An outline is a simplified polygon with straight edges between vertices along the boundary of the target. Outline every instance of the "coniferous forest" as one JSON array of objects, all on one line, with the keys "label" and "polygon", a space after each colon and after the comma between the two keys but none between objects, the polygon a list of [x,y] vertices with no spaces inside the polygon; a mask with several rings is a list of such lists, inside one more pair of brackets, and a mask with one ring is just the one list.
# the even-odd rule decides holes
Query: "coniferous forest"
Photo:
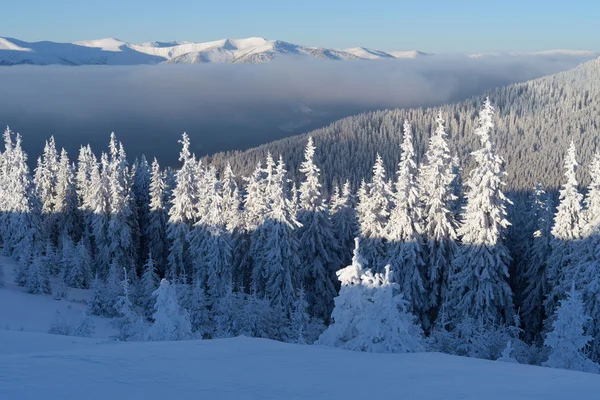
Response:
[{"label": "coniferous forest", "polygon": [[[367,178],[358,182],[352,172],[331,176],[328,162],[318,163],[312,137],[305,138],[303,157],[295,171],[288,171],[284,157],[268,152],[246,176],[236,176],[231,166],[198,159],[191,153],[189,137],[183,133],[178,168],[161,168],[157,159],[128,160],[125,150],[112,133],[107,151],[97,154],[88,145],[81,148],[76,161],[49,138],[33,172],[29,170],[20,135],[6,128],[0,162],[0,242],[3,253],[19,262],[15,282],[33,294],[52,294],[56,300],[65,297],[71,288],[88,289],[87,314],[111,318],[119,340],[171,340],[249,336],[306,344],[317,344],[370,352],[410,352],[427,350],[494,360],[499,359],[598,373],[600,348],[600,151],[582,169],[574,140],[564,151],[560,191],[555,196],[549,184],[540,179],[528,191],[508,192],[511,172],[496,144],[502,136],[495,108],[487,98],[475,115],[471,134],[477,141],[467,159],[451,149],[446,120],[454,117],[443,110],[428,116],[433,129],[421,151],[416,143],[424,135],[414,131],[408,118],[398,131],[397,165],[392,171],[378,154]],[[55,333],[69,332],[57,324],[49,329]],[[584,191],[579,187],[582,175],[588,184]],[[0,286],[4,285],[4,272],[0,265]],[[382,147],[382,155],[393,151]]]}]

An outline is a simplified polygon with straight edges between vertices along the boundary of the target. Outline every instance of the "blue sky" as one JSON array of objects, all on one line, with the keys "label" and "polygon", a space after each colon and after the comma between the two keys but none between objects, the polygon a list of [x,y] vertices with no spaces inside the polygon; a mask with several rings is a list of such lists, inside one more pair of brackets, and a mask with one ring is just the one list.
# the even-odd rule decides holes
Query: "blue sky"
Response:
[{"label": "blue sky", "polygon": [[384,50],[420,50],[434,52],[530,51],[550,49],[567,49],[600,50],[600,1],[482,0],[477,1],[457,0],[442,1],[426,0],[403,1],[399,0],[299,0],[260,1],[244,0],[176,0],[168,1],[146,0],[16,0],[8,7],[3,7],[0,16],[0,36],[13,37],[28,41],[42,40],[69,41],[114,37],[131,42],[166,40],[206,41],[227,38],[259,36],[307,45],[340,48],[360,46]]}]

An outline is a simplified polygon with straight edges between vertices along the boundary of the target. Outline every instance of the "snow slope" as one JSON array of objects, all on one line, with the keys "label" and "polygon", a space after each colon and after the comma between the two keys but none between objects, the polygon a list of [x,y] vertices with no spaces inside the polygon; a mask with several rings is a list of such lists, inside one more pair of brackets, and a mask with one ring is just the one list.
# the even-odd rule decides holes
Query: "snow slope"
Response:
[{"label": "snow slope", "polygon": [[600,385],[600,375],[456,357],[433,353],[407,354],[377,354],[352,352],[331,348],[287,344],[266,340],[241,337],[233,339],[173,342],[105,342],[92,339],[68,338],[42,334],[0,331],[0,347],[11,350],[0,356],[0,399],[99,399],[163,399],[175,396],[179,399],[346,399],[418,399],[529,400],[593,399]]},{"label": "snow slope", "polygon": [[327,347],[294,345],[267,340],[242,337],[231,339],[172,342],[116,342],[106,339],[112,332],[107,319],[94,317],[97,328],[95,338],[83,338],[52,335],[44,333],[58,308],[68,317],[76,317],[85,309],[81,301],[89,295],[87,291],[70,291],[70,301],[55,301],[50,296],[32,295],[12,284],[14,263],[6,258],[0,257],[6,273],[6,285],[0,292],[0,399],[69,399],[104,400],[108,398],[157,400],[172,397],[175,393],[177,399],[345,399],[461,399],[512,400],[527,399],[562,400],[566,398],[587,399],[595,398],[600,384],[600,375],[465,358],[433,353],[401,354],[379,354],[352,352]]},{"label": "snow slope", "polygon": [[[26,42],[11,38],[0,37],[0,65],[34,64],[39,65],[61,64],[66,65],[132,65],[165,63],[184,64],[207,63],[253,63],[266,62],[283,55],[292,55],[333,60],[363,60],[415,58],[432,55],[418,51],[392,51],[388,52],[360,47],[344,49],[334,49],[309,47],[278,40],[270,40],[260,37],[254,37],[239,39],[226,39],[198,43],[182,41],[161,42],[161,41],[133,44],[112,38],[67,43],[43,42]],[[593,52],[561,50],[551,50],[546,52],[530,53],[528,55],[551,56],[571,56],[592,58],[597,55]],[[489,56],[494,54],[474,54],[469,57]]]},{"label": "snow slope", "polygon": [[[80,320],[87,307],[85,303],[90,296],[89,290],[69,288],[67,299],[55,300],[49,295],[34,295],[27,293],[26,289],[14,284],[14,275],[15,262],[5,257],[0,257],[0,264],[4,266],[5,278],[5,286],[0,291],[0,330],[32,332],[41,332],[46,333],[56,316],[58,310],[68,323],[75,323]],[[116,332],[110,325],[110,320],[106,318],[91,316],[96,328],[94,337],[107,338]],[[0,354],[4,351],[0,347]]]}]

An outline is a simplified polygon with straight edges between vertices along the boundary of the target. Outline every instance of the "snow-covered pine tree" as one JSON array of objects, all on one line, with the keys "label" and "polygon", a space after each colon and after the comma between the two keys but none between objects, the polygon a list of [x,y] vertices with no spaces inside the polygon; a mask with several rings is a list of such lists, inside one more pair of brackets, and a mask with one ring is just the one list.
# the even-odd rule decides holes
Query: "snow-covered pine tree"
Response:
[{"label": "snow-covered pine tree", "polygon": [[377,269],[385,253],[385,244],[384,240],[388,223],[390,212],[390,201],[391,191],[388,183],[385,178],[385,170],[382,159],[378,153],[373,169],[372,181],[367,185],[361,185],[359,192],[359,203],[357,207],[357,213],[359,229],[362,240],[361,244],[364,257],[372,268]]},{"label": "snow-covered pine tree", "polygon": [[122,268],[126,268],[131,279],[137,279],[136,268],[136,261],[132,253],[136,251],[134,248],[132,226],[130,222],[132,215],[129,188],[130,179],[126,159],[122,145],[119,145],[118,153],[114,154],[115,139],[114,134],[111,137],[111,157],[109,171],[110,214],[107,229],[107,237],[110,261]]},{"label": "snow-covered pine tree", "polygon": [[55,242],[58,236],[56,231],[56,218],[54,214],[54,205],[56,194],[56,189],[58,170],[58,157],[54,139],[52,136],[45,144],[42,156],[38,159],[37,166],[34,172],[34,183],[36,195],[41,206],[42,220],[42,231],[44,236]]},{"label": "snow-covered pine tree", "polygon": [[82,238],[78,243],[74,250],[74,257],[71,258],[71,264],[69,272],[68,281],[69,286],[75,288],[89,288],[92,282],[91,262],[92,262],[89,250]]},{"label": "snow-covered pine tree", "polygon": [[427,244],[426,251],[427,268],[426,275],[429,311],[429,316],[433,322],[436,319],[441,308],[447,303],[449,294],[449,278],[453,259],[457,250],[456,217],[452,209],[456,197],[452,184],[456,178],[453,172],[453,163],[447,141],[443,117],[440,112],[436,119],[436,129],[429,141],[429,145],[425,157],[425,163],[421,168],[419,178],[423,211],[423,234]]},{"label": "snow-covered pine tree", "polygon": [[[68,298],[68,288],[66,282],[67,278],[66,268],[61,267],[57,278],[54,283],[52,287],[52,294],[54,300],[60,300]],[[46,257],[47,260],[47,254]]]},{"label": "snow-covered pine tree", "polygon": [[78,202],[73,171],[66,151],[62,149],[59,162],[56,180],[54,204],[54,211],[56,220],[58,237],[59,239],[68,235],[74,238],[78,238],[81,234],[80,223],[78,215]]},{"label": "snow-covered pine tree", "polygon": [[319,338],[315,344],[337,347],[341,347],[351,340],[359,335],[357,320],[365,311],[365,305],[362,295],[363,288],[362,287],[361,278],[364,273],[366,261],[361,254],[359,238],[355,238],[355,246],[351,265],[339,270],[336,274],[341,284],[341,287],[338,295],[334,300],[335,306],[332,312],[331,318],[332,322]]},{"label": "snow-covered pine tree", "polygon": [[527,258],[528,262],[525,274],[526,287],[524,292],[525,296],[520,310],[528,340],[534,340],[542,333],[542,324],[544,320],[544,300],[548,294],[547,277],[546,275],[547,261],[551,249],[550,245],[551,241],[552,219],[553,206],[551,197],[546,194],[539,183],[537,184],[533,191],[532,215],[536,224],[531,251],[531,253]]},{"label": "snow-covered pine tree", "polygon": [[137,211],[137,229],[139,233],[139,251],[138,258],[142,263],[147,259],[149,246],[149,237],[147,236],[150,214],[150,201],[151,203],[150,192],[151,176],[150,167],[145,156],[146,155],[142,155],[134,170],[132,170],[133,176],[131,188],[135,202],[135,207]]},{"label": "snow-covered pine tree", "polygon": [[339,254],[342,264],[340,265],[348,265],[351,261],[351,257],[354,241],[358,228],[357,224],[356,211],[354,207],[354,196],[352,192],[349,179],[344,184],[340,192],[338,187],[336,187],[339,193],[336,197],[335,190],[330,202],[330,208],[333,230],[339,242]]},{"label": "snow-covered pine tree", "polygon": [[366,308],[363,316],[359,319],[357,328],[359,332],[358,336],[347,343],[345,348],[352,350],[371,352],[390,353],[420,352],[425,350],[422,330],[415,315],[408,310],[408,303],[398,291],[399,285],[393,282],[392,272],[389,265],[384,268],[384,273],[373,274],[369,269],[361,277],[363,289],[363,295],[366,295]]},{"label": "snow-covered pine tree", "polygon": [[422,332],[420,327],[415,322],[415,316],[406,310],[406,304],[401,294],[397,293],[398,285],[392,282],[390,267],[386,265],[384,274],[374,273],[364,269],[364,260],[360,254],[359,242],[358,237],[355,242],[354,258],[351,265],[337,272],[342,285],[339,296],[335,300],[335,307],[332,314],[333,322],[320,337],[316,344],[338,347],[356,351],[379,352],[411,352],[424,350]]},{"label": "snow-covered pine tree", "polygon": [[404,122],[404,138],[401,146],[402,155],[397,174],[396,189],[393,195],[393,205],[386,228],[387,250],[386,256],[394,278],[398,284],[410,311],[414,313],[425,325],[430,326],[425,314],[429,304],[426,297],[423,275],[424,262],[423,257],[424,250],[421,235],[420,194],[417,179],[417,165],[413,142],[412,129],[408,121]]},{"label": "snow-covered pine tree", "polygon": [[108,227],[110,215],[110,196],[109,173],[109,162],[107,153],[102,153],[100,162],[101,168],[97,167],[92,168],[90,180],[91,190],[89,201],[89,208],[91,215],[91,230],[93,234],[94,252],[94,261],[95,267],[94,272],[99,274],[100,277],[105,279],[108,275],[110,262],[110,251],[108,237]]},{"label": "snow-covered pine tree", "polygon": [[104,294],[106,286],[99,277],[97,273],[91,285],[91,294],[90,298],[87,303],[87,313],[93,315],[107,315],[107,309],[106,298]]},{"label": "snow-covered pine tree", "polygon": [[124,278],[121,283],[122,287],[122,294],[118,299],[114,307],[118,310],[118,317],[111,321],[113,326],[119,331],[114,338],[120,341],[139,341],[145,339],[147,327],[142,317],[133,311],[131,301],[129,297],[129,283],[127,274],[127,270],[123,267]]},{"label": "snow-covered pine tree", "polygon": [[573,282],[570,292],[567,293],[566,299],[560,300],[560,306],[557,308],[556,315],[552,324],[553,329],[547,335],[544,343],[551,349],[548,360],[543,365],[549,367],[567,369],[586,372],[593,372],[597,373],[600,369],[598,365],[594,363],[585,355],[584,350],[592,338],[584,333],[584,326],[590,317],[584,314],[584,307],[580,292],[576,290]]},{"label": "snow-covered pine tree", "polygon": [[222,205],[223,219],[225,223],[227,232],[230,238],[232,249],[232,276],[234,288],[239,288],[244,286],[249,281],[245,275],[249,270],[247,263],[247,251],[248,243],[245,226],[245,221],[244,214],[242,210],[242,198],[230,164],[227,164],[222,179]]},{"label": "snow-covered pine tree", "polygon": [[192,338],[191,325],[187,311],[180,308],[175,287],[171,284],[166,279],[162,279],[159,288],[152,294],[156,298],[155,311],[153,315],[154,322],[149,331],[149,339],[154,341],[173,340],[183,340]]},{"label": "snow-covered pine tree", "polygon": [[166,256],[168,247],[166,236],[166,225],[168,217],[166,209],[165,198],[166,185],[163,172],[160,169],[159,163],[155,158],[152,164],[152,168],[149,191],[150,197],[148,220],[145,235],[148,246],[148,252],[153,255],[153,260],[157,270],[164,275],[166,271]]},{"label": "snow-covered pine tree", "polygon": [[566,181],[560,191],[559,203],[554,218],[554,224],[552,228],[551,251],[547,268],[548,288],[550,292],[545,301],[545,309],[548,320],[545,324],[548,329],[550,327],[559,300],[565,298],[571,284],[575,279],[576,270],[582,248],[580,241],[584,224],[582,205],[583,195],[579,192],[576,172],[578,165],[575,145],[572,140],[564,161]]},{"label": "snow-covered pine tree", "polygon": [[298,274],[306,290],[306,297],[312,315],[325,320],[330,316],[333,308],[333,298],[338,294],[334,283],[335,273],[340,267],[341,262],[338,256],[339,243],[334,234],[328,208],[324,204],[321,192],[320,171],[314,161],[315,147],[310,137],[305,150],[305,160],[300,166],[300,171],[305,177],[300,186],[300,198],[298,219],[301,225],[298,231],[301,269]]},{"label": "snow-covered pine tree", "polygon": [[265,262],[262,258],[263,256],[263,244],[265,240],[265,232],[264,225],[269,211],[271,207],[271,200],[269,197],[269,192],[272,185],[275,163],[269,152],[266,157],[265,167],[263,169],[260,164],[247,181],[245,202],[246,224],[246,228],[250,236],[250,244],[248,252],[252,263],[251,285],[260,293],[264,295],[265,287],[265,278],[267,271],[264,270]]},{"label": "snow-covered pine tree", "polygon": [[306,295],[303,286],[301,286],[298,291],[291,318],[291,326],[290,330],[291,334],[291,341],[300,344],[306,344],[306,337],[309,327],[310,317],[308,313],[308,309],[309,305],[306,299]]},{"label": "snow-covered pine tree", "polygon": [[453,273],[451,287],[451,297],[455,303],[452,308],[452,318],[455,324],[465,317],[471,317],[485,321],[512,322],[513,310],[511,289],[508,283],[509,274],[508,269],[511,258],[507,248],[504,243],[504,231],[509,225],[506,216],[506,206],[509,202],[502,190],[506,173],[503,167],[503,159],[496,154],[490,136],[494,128],[493,109],[488,97],[479,116],[478,125],[475,131],[480,140],[481,149],[474,151],[475,165],[466,184],[468,191],[466,196],[467,200],[462,223],[458,231],[462,243],[452,264]]},{"label": "snow-covered pine tree", "polygon": [[167,236],[169,243],[168,265],[166,276],[172,279],[188,274],[189,264],[187,236],[195,220],[196,195],[197,191],[196,187],[197,183],[196,177],[197,167],[195,158],[190,151],[190,143],[188,135],[184,133],[180,142],[183,146],[178,160],[183,163],[181,169],[176,172],[176,184],[173,190],[167,230]]},{"label": "snow-covered pine tree", "polygon": [[193,284],[191,287],[191,292],[190,294],[182,306],[188,312],[191,325],[191,329],[195,337],[202,338],[208,335],[211,331],[210,314],[207,306],[207,302],[203,285],[201,283],[198,279],[195,279]]},{"label": "snow-covered pine tree", "polygon": [[114,259],[110,265],[108,278],[105,286],[102,292],[105,315],[112,317],[118,315],[119,311],[116,305],[118,300],[122,294],[122,287],[120,273],[123,269]]},{"label": "snow-covered pine tree", "polygon": [[152,255],[152,251],[148,251],[148,258],[144,266],[144,271],[140,283],[141,287],[138,293],[139,295],[139,302],[144,311],[145,318],[150,319],[154,310],[154,298],[152,294],[158,287],[160,283],[160,279],[158,275],[156,266]]},{"label": "snow-covered pine tree", "polygon": [[226,229],[226,222],[223,217],[222,190],[221,184],[216,175],[216,171],[213,166],[206,171],[204,179],[204,185],[203,202],[207,204],[206,209],[198,216],[198,220],[189,235],[189,251],[192,258],[193,274],[193,280],[198,279],[202,282],[206,282],[210,305],[216,305],[220,297],[225,295],[227,288],[232,282],[232,247],[230,237]]},{"label": "snow-covered pine tree", "polygon": [[51,294],[52,290],[48,271],[47,266],[44,262],[44,258],[41,256],[36,256],[31,264],[28,269],[28,272],[26,286],[29,293],[34,294]]},{"label": "snow-covered pine tree", "polygon": [[271,205],[266,217],[266,221],[258,230],[262,232],[261,236],[264,240],[261,247],[260,270],[264,271],[265,289],[265,294],[275,309],[281,308],[287,317],[291,315],[295,296],[293,279],[298,276],[298,270],[300,263],[298,256],[298,242],[294,231],[300,226],[293,213],[290,199],[286,195],[286,186],[287,182],[285,166],[281,156],[274,171],[270,177],[271,181],[268,185],[268,200]]},{"label": "snow-covered pine tree", "polygon": [[35,254],[41,252],[41,222],[39,214],[40,210],[36,207],[34,197],[33,188],[27,164],[27,155],[22,148],[20,135],[16,134],[15,142],[12,144],[12,132],[7,128],[5,135],[6,151],[4,156],[5,164],[4,201],[5,219],[2,224],[3,230],[3,250],[5,254],[12,255],[19,264],[15,280],[19,285],[25,285],[27,278],[27,269]]},{"label": "snow-covered pine tree", "polygon": [[94,217],[92,208],[93,204],[92,199],[92,195],[94,191],[92,180],[93,175],[98,176],[98,162],[89,145],[80,148],[77,165],[77,171],[75,177],[75,183],[78,200],[78,207],[81,218],[81,234],[89,247],[92,257],[94,248],[92,222]]}]

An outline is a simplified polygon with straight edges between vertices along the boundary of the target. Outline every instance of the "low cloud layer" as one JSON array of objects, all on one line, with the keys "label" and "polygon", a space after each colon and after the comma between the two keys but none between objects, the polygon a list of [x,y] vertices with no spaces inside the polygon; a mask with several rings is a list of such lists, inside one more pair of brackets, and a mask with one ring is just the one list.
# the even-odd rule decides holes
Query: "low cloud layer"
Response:
[{"label": "low cloud layer", "polygon": [[86,67],[0,67],[0,122],[23,134],[26,149],[34,159],[41,151],[43,140],[51,135],[74,156],[80,145],[90,143],[96,152],[105,149],[110,131],[115,131],[133,157],[143,153],[159,157],[163,164],[176,165],[178,146],[177,139],[184,130],[190,134],[195,151],[200,155],[224,150],[241,149],[317,127],[343,116],[376,108],[430,106],[462,99],[494,87],[530,79],[568,69],[586,60],[576,56],[519,56],[472,58],[443,56],[434,56],[415,59],[384,61],[319,61],[290,58],[282,58],[266,64],[239,65],[231,64]]}]

